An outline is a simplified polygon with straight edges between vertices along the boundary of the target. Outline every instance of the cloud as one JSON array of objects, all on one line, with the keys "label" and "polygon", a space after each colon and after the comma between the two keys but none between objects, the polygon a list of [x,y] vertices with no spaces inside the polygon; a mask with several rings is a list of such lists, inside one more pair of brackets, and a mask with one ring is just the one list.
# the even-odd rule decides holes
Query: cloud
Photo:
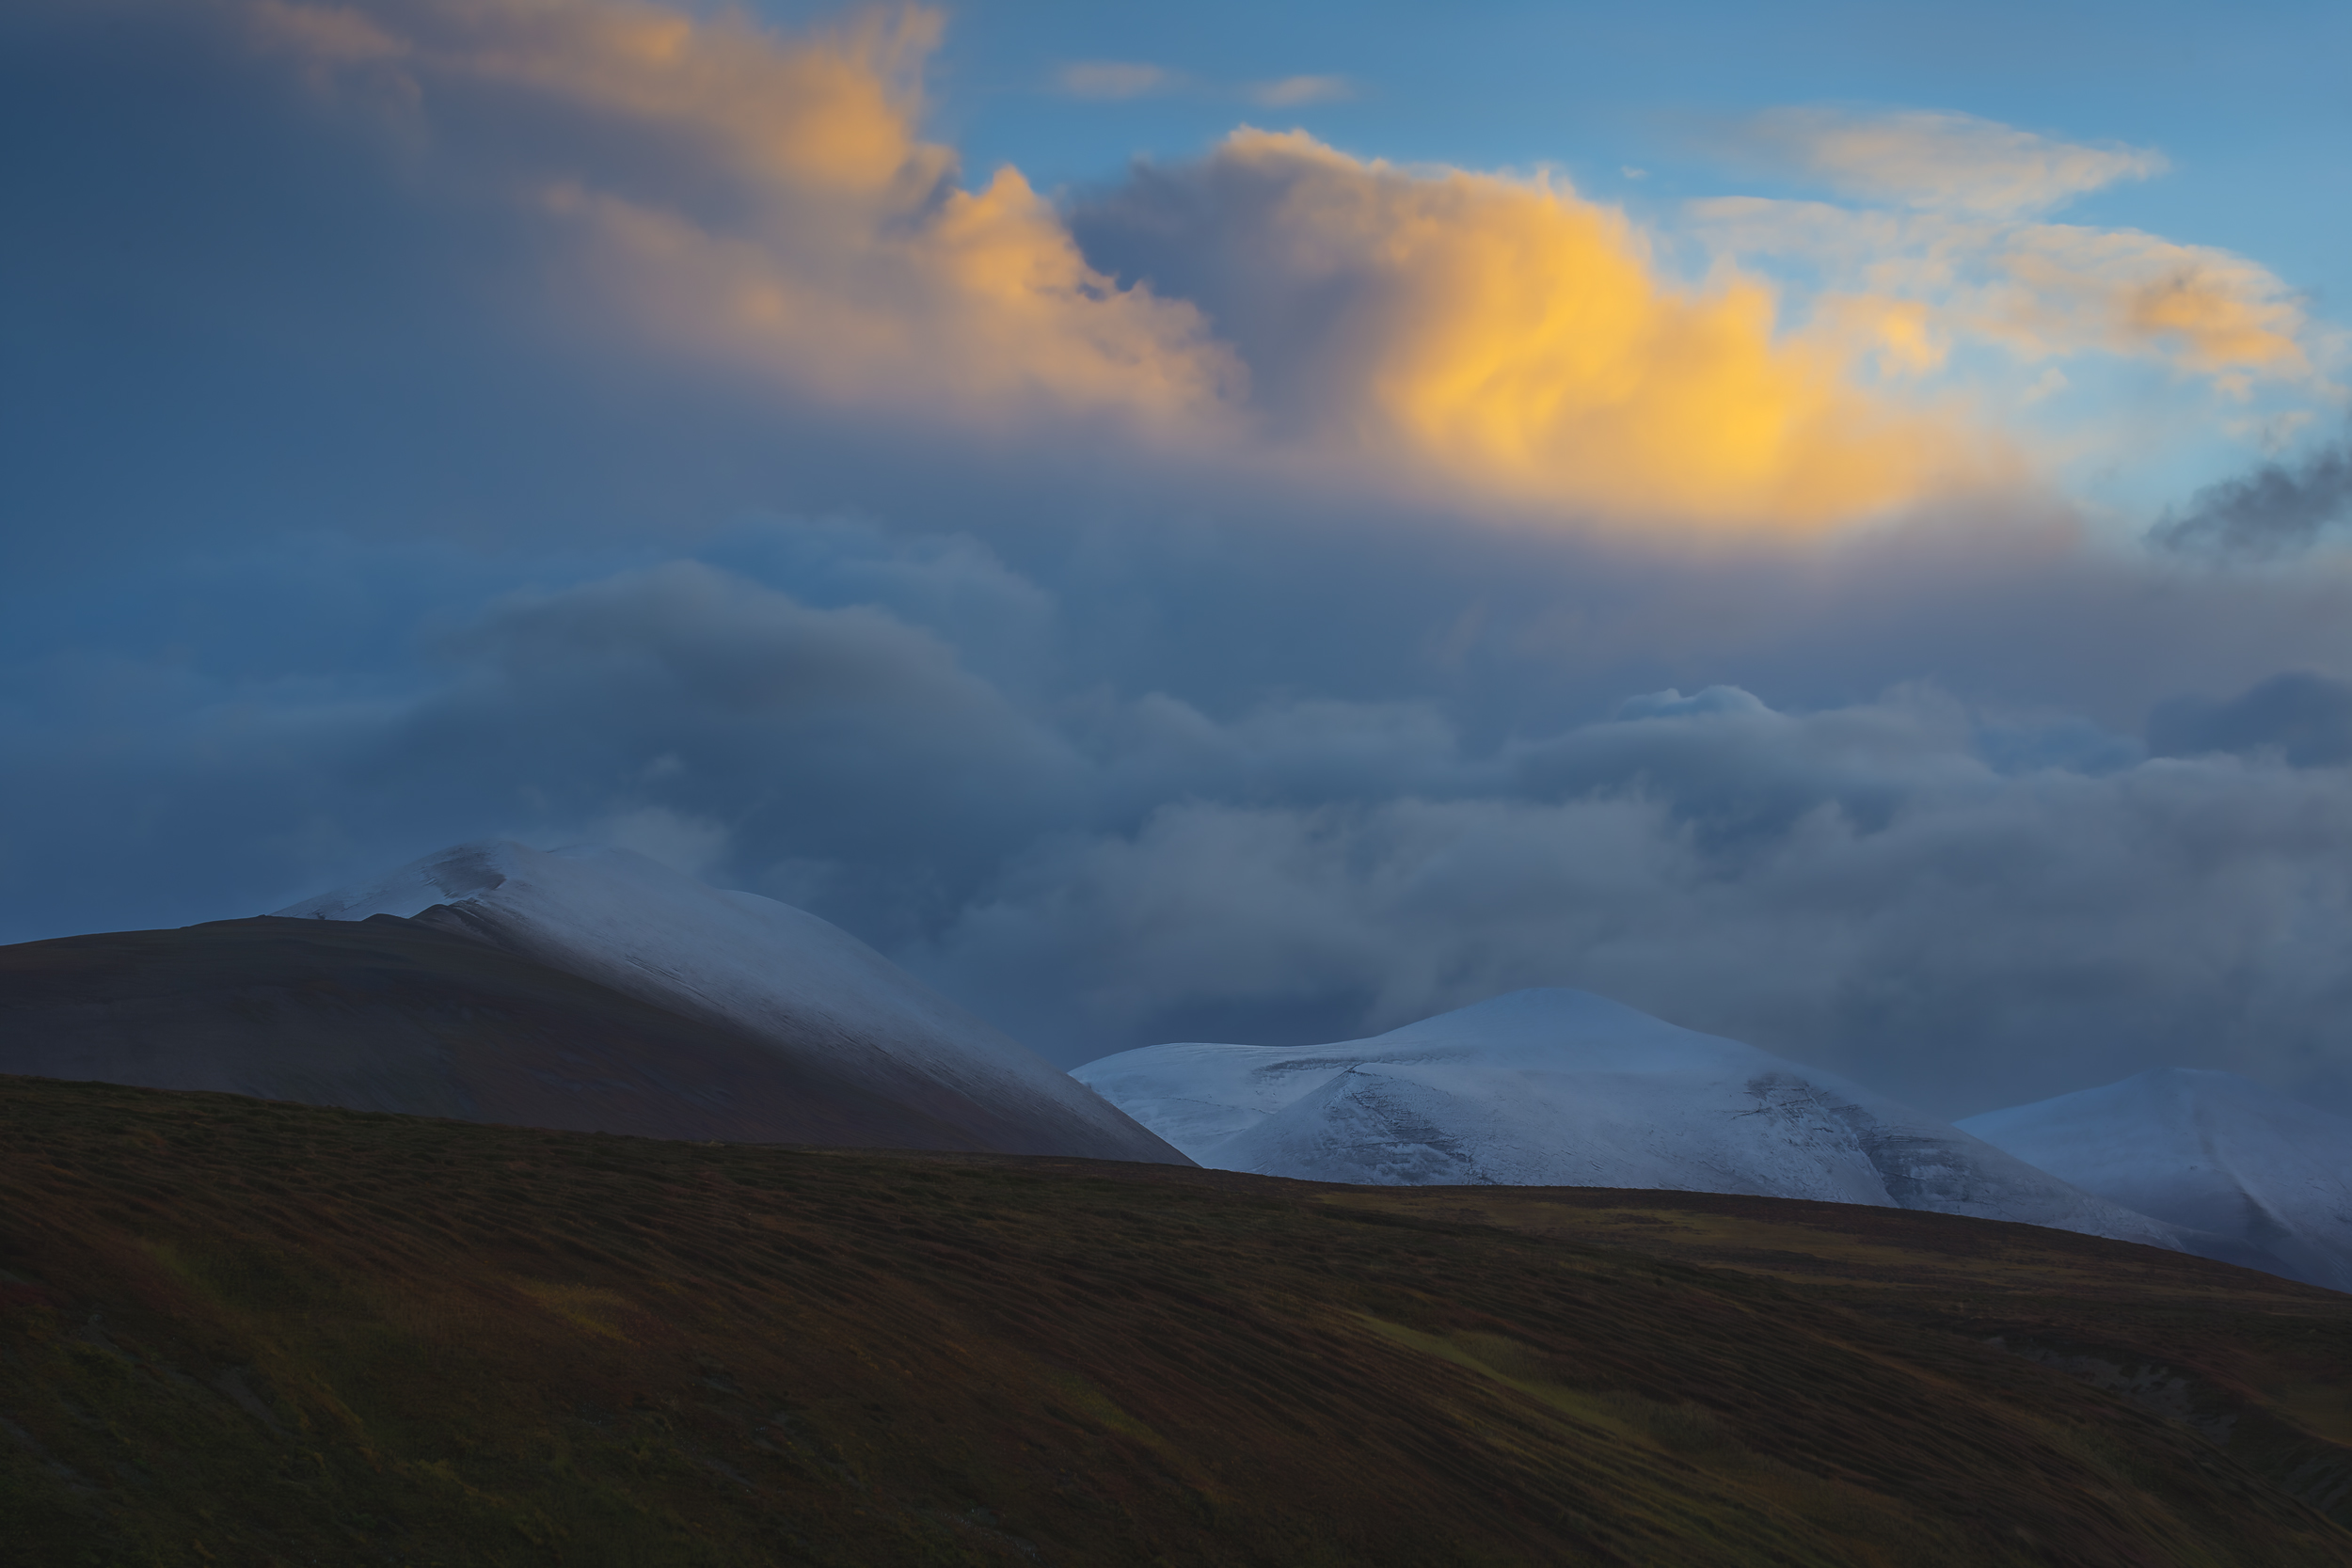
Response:
[{"label": "cloud", "polygon": [[[151,171],[90,250],[166,244],[191,259],[177,285],[146,269],[136,288],[182,331],[220,332],[183,362],[228,380],[266,349],[311,358],[312,395],[266,411],[184,388],[157,397],[233,410],[181,439],[223,475],[288,418],[317,426],[277,467],[347,472],[346,448],[382,430],[384,481],[347,507],[399,511],[390,496],[435,485],[430,466],[392,462],[390,426],[322,407],[366,403],[364,360],[423,383],[485,334],[535,361],[564,360],[564,391],[509,399],[452,370],[413,405],[486,448],[474,464],[532,463],[526,440],[486,440],[568,399],[546,422],[580,513],[676,507],[684,494],[753,493],[778,470],[809,474],[794,502],[880,504],[882,454],[913,441],[1056,478],[1076,468],[1201,475],[1338,508],[1408,501],[1459,515],[1643,537],[1667,548],[1702,541],[1802,542],[2033,478],[2004,423],[2031,388],[1978,385],[1972,345],[1998,341],[2020,362],[2093,352],[2141,356],[2231,387],[2312,386],[2321,370],[2301,302],[2244,259],[2139,235],[2024,221],[1978,210],[1856,213],[1818,203],[1715,202],[1699,214],[1727,261],[1693,284],[1669,264],[1677,242],[1554,181],[1360,160],[1302,135],[1241,131],[1202,159],[1148,166],[1059,212],[1010,167],[967,182],[952,150],[923,135],[923,71],[941,23],[927,9],[870,11],[803,35],[637,0],[216,1],[170,12],[224,87],[178,112],[234,128],[238,152],[162,173],[153,146],[98,173],[110,184]],[[1868,121],[1794,111],[1757,122],[1781,141],[1888,184],[1906,158],[1950,182],[1973,157],[2008,191],[2074,186],[2137,159],[1947,115]],[[710,454],[633,495],[605,468],[632,420],[695,430]],[[240,203],[317,214],[318,235],[239,238]],[[65,264],[25,285],[86,292],[90,311],[125,323],[135,314]],[[1810,301],[1770,278],[1789,259],[1832,274]],[[556,440],[600,405],[620,439]],[[79,394],[93,408],[109,397],[94,369]]]},{"label": "cloud", "polygon": [[1742,161],[1781,166],[1819,178],[1845,195],[1930,209],[2001,217],[2042,212],[2121,180],[2146,178],[2165,170],[2168,161],[2153,149],[2067,143],[1966,114],[1921,111],[1865,116],[1818,106],[1768,109],[1726,132],[1724,149]]},{"label": "cloud", "polygon": [[1256,406],[1288,443],[1391,483],[1431,483],[1516,505],[1653,523],[1810,533],[1885,511],[1991,465],[1963,430],[1860,391],[1836,346],[1781,338],[1769,288],[1736,276],[1703,293],[1676,289],[1657,274],[1645,239],[1625,217],[1558,184],[1448,170],[1414,171],[1343,154],[1302,135],[1240,131],[1198,164],[1137,166],[1124,185],[1088,200],[1073,216],[1074,230],[1096,264],[1198,304],[1248,364]]},{"label": "cloud", "polygon": [[356,10],[325,6],[290,3],[286,0],[256,0],[246,12],[253,34],[266,44],[298,55],[314,66],[331,69],[402,59],[410,53],[409,46]]},{"label": "cloud", "polygon": [[2183,245],[2130,230],[2095,230],[2067,226],[2034,225],[2003,236],[1990,261],[1997,281],[1982,308],[1981,325],[2037,353],[2064,352],[2089,346],[2156,357],[2243,386],[2249,373],[2300,380],[2313,368],[2302,341],[2307,321],[2300,304],[2276,277],[2248,261],[2209,247]]},{"label": "cloud", "polygon": [[[940,30],[931,11],[869,12],[823,33],[787,38],[733,13],[701,19],[639,0],[575,0],[560,7],[386,0],[342,10],[259,0],[237,13],[270,58],[293,61],[331,108],[389,129],[408,176],[494,203],[534,236],[540,277],[514,284],[555,332],[767,383],[787,399],[992,441],[1103,440],[1339,489],[1407,489],[1549,522],[1705,534],[1808,535],[1871,518],[1998,467],[1997,442],[1862,386],[1842,339],[1782,334],[1769,287],[1735,275],[1695,291],[1661,276],[1637,227],[1558,183],[1356,160],[1302,135],[1239,132],[1200,164],[1150,171],[1080,214],[1080,235],[1009,166],[968,187],[950,150],[919,135],[921,67]],[[1158,67],[1093,61],[1064,80],[1102,94],[1176,86]],[[1152,231],[1160,254],[1115,277],[1091,253],[1110,245],[1115,214]],[[1337,78],[1298,77],[1251,89],[1286,104],[1330,97]],[[1917,356],[1896,310],[1869,352]],[[1256,325],[1296,306],[1300,321],[1270,339]]]},{"label": "cloud", "polygon": [[2104,356],[2149,361],[2205,382],[2237,401],[2260,385],[2314,392],[2322,381],[2314,330],[2300,298],[2268,269],[2223,250],[2174,243],[2144,232],[1934,213],[1900,214],[1744,197],[1711,198],[1693,204],[1692,215],[1722,255],[1755,266],[1774,260],[1804,261],[1821,275],[1813,308],[1820,327],[1851,334],[1853,320],[1899,322],[1905,340],[1886,367],[1908,374],[1944,364],[1955,344],[1994,346],[2016,366],[2044,364],[2052,357]]},{"label": "cloud", "polygon": [[[2060,354],[2135,356],[2162,398],[2178,372],[2280,385],[2328,365],[2300,301],[2230,258],[1976,209],[1772,204],[1838,297],[1807,301],[1744,261],[1691,279],[1678,239],[1553,182],[1364,160],[1302,136],[1244,132],[1198,158],[1144,166],[1057,210],[1010,173],[969,180],[924,128],[925,13],[866,15],[806,35],[623,0],[376,0],[354,6],[65,7],[0,60],[7,145],[46,149],[22,182],[23,243],[1,248],[17,399],[0,431],[13,528],[0,534],[0,852],[12,937],[245,914],[469,836],[617,840],[841,920],[1067,1061],[1173,1035],[1336,1038],[1512,983],[1581,983],[1961,1112],[2177,1059],[2338,1092],[2345,779],[2337,757],[2352,555],[2314,549],[2284,572],[2099,547],[2085,519],[2046,489],[1984,487],[2001,445],[1939,399],[1997,341],[2040,386]],[[2101,380],[2069,357],[2065,404],[2099,402]]]},{"label": "cloud", "polygon": [[[1967,662],[1994,621],[2020,690],[2045,696],[2104,657],[2129,695],[2223,666],[2200,641],[2245,663],[2333,646],[2344,602],[2313,585],[2042,570],[2027,557],[1967,590],[1946,557],[1856,562],[1809,600],[1753,563],[1634,573],[1541,537],[1499,536],[1469,579],[1462,541],[1359,535],[1337,556],[1302,529],[1296,556],[1195,555],[1200,540],[1144,535],[1115,568],[1096,543],[1041,580],[968,538],[896,539],[869,526],[772,523],[712,548],[733,567],[679,560],[479,600],[428,639],[413,674],[231,678],[185,655],[40,676],[44,707],[20,703],[4,809],[43,832],[11,841],[11,880],[47,890],[28,917],[88,927],[103,904],[195,898],[181,920],[269,907],[467,836],[620,842],[840,920],[1065,1062],[1165,1037],[1342,1038],[1522,984],[1577,984],[1844,1072],[1953,1114],[2078,1086],[2161,1061],[2231,1068],[2328,1096],[2352,1091],[2338,941],[2352,911],[2351,800],[2334,761],[2350,688],[2332,675],[2258,681],[2237,699],[2159,703],[2147,740],[2066,709],[1975,703],[1921,684],[1795,711],[1728,682],[1645,690],[1629,673],[1662,657],[1826,692],[1939,662],[1981,691],[1999,672]],[[1474,582],[1485,622],[1438,646]],[[1231,643],[1238,681],[1203,666],[1203,642]]]},{"label": "cloud", "polygon": [[[1747,267],[1806,274],[1813,329],[1858,345],[1883,379],[1920,378],[2014,410],[2031,407],[2067,379],[2049,380],[2054,357],[2148,363],[2239,404],[2265,397],[2267,424],[2311,412],[2276,406],[2281,400],[2328,401],[2327,377],[2341,350],[2309,317],[2304,299],[2272,272],[2242,256],[2140,231],[2048,221],[2047,214],[2090,190],[2163,172],[2166,160],[2151,149],[2065,142],[1963,114],[1916,112],[1864,116],[1820,108],[1783,108],[1744,120],[1722,144],[1731,163],[1819,180],[1848,198],[1844,203],[1740,196],[1700,199],[1688,210],[1720,258]],[[2044,452],[2108,451],[2129,432],[2087,429],[2086,404],[2077,399],[2041,417]],[[1870,328],[1881,322],[1902,329],[1884,348],[1869,349]]]},{"label": "cloud", "polygon": [[1055,75],[1059,89],[1072,96],[1089,99],[1121,101],[1173,90],[1186,85],[1181,74],[1149,63],[1112,61],[1084,61],[1066,64]]},{"label": "cloud", "polygon": [[2198,490],[2185,512],[2169,514],[2151,531],[2150,541],[2161,549],[2184,555],[2233,560],[2267,560],[2308,550],[2336,523],[2352,519],[2352,440],[2324,445],[2293,467],[2266,462],[2247,474]]},{"label": "cloud", "polygon": [[[1851,269],[1793,326],[1765,274],[1726,264],[1694,287],[1660,264],[1661,237],[1558,182],[1359,160],[1302,135],[1239,131],[1202,160],[1151,166],[1060,213],[1009,166],[967,184],[952,150],[922,136],[922,72],[941,23],[926,9],[864,12],[832,28],[790,37],[732,13],[699,18],[643,0],[572,0],[563,6],[375,0],[351,7],[220,0],[248,53],[307,83],[310,113],[376,135],[392,188],[440,225],[458,212],[499,239],[500,268],[452,266],[451,284],[586,357],[766,387],[779,425],[844,418],[887,438],[953,439],[1042,454],[1078,442],[1145,466],[1200,467],[1337,495],[1408,495],[1500,518],[1645,534],[1660,543],[1818,538],[1947,495],[2024,482],[2019,448],[1930,386],[1966,341],[2000,341],[2025,359],[2092,350],[2153,357],[2233,387],[2312,378],[2303,309],[2272,277],[2241,259],[2138,235],[2016,221],[2024,189],[2070,189],[2146,162],[1946,115],[1866,123],[1789,111],[1757,131],[1880,190],[1915,163],[1948,196],[1972,158],[2001,192],[1889,217],[1784,203],[1713,203],[1700,214],[1729,257],[1840,256]],[[1104,94],[1186,86],[1160,66],[1100,60],[1073,66],[1064,85]],[[1258,85],[1295,103],[1331,91],[1336,77]]]},{"label": "cloud", "polygon": [[[627,848],[691,876],[701,876],[723,860],[731,835],[723,824],[684,815],[660,806],[646,806],[614,813],[592,824],[588,835],[596,842]],[[649,767],[649,776],[657,776],[658,761]]]},{"label": "cloud", "polygon": [[[916,8],[866,12],[830,31],[789,40],[734,14],[700,19],[641,0],[575,0],[560,7],[385,0],[358,13],[264,0],[246,14],[268,46],[327,76],[351,110],[389,116],[421,148],[428,167],[453,183],[488,183],[564,248],[549,293],[580,327],[633,329],[645,346],[739,369],[834,404],[896,408],[978,425],[1067,409],[1100,418],[1179,421],[1215,407],[1232,366],[1188,306],[1114,287],[1085,265],[1050,207],[1009,167],[976,190],[958,184],[955,154],[918,136],[921,66],[940,35],[938,13]],[[354,55],[344,38],[362,22],[384,45]]]},{"label": "cloud", "polygon": [[691,851],[717,830],[735,847],[734,866],[755,877],[773,860],[804,881],[809,862],[863,866],[869,882],[840,904],[878,928],[927,914],[925,885],[975,871],[1008,834],[1024,837],[1069,812],[1082,763],[1068,738],[1025,712],[1002,689],[964,669],[953,649],[928,632],[870,606],[819,608],[697,562],[677,562],[564,590],[505,597],[445,645],[460,673],[378,735],[365,766],[389,788],[450,756],[507,785],[541,822],[587,823]]},{"label": "cloud", "polygon": [[[1136,1037],[1220,1037],[1237,1022],[1287,1018],[1304,1039],[1371,1032],[1521,985],[1575,984],[1850,1074],[1951,1115],[2083,1085],[2164,1061],[2240,1069],[2343,1099],[2352,1066],[2337,1019],[2351,993],[2323,935],[2352,920],[2352,800],[2337,776],[2226,759],[2141,762],[2098,776],[2048,767],[2003,775],[1974,748],[1964,717],[1929,692],[1805,717],[1729,702],[1581,728],[1528,750],[1517,789],[1463,799],[1283,807],[1197,800],[1167,804],[1132,834],[1064,839],[1029,852],[941,939],[937,973],[1040,1031],[1046,1022],[1106,1051]],[[1053,1006],[1021,1000],[1050,976],[1061,988]]]},{"label": "cloud", "polygon": [[1345,77],[1331,75],[1295,75],[1277,79],[1249,83],[1241,91],[1246,100],[1262,107],[1283,108],[1346,100],[1356,95],[1354,84]]},{"label": "cloud", "polygon": [[2186,697],[2170,699],[2153,709],[2149,724],[2149,749],[2156,755],[2189,756],[2226,753],[2258,757],[2273,753],[2295,767],[2328,766],[2352,761],[2352,683],[2308,672],[2290,672],[2264,680],[2235,698],[2223,701]]}]

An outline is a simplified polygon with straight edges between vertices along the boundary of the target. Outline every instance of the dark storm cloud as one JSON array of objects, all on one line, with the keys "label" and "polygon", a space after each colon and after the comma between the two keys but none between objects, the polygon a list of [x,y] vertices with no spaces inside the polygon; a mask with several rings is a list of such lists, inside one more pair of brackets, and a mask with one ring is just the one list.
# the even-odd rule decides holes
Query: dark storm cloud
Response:
[{"label": "dark storm cloud", "polygon": [[2168,515],[2151,531],[2150,539],[2160,548],[2184,555],[2262,561],[2305,552],[2337,525],[2352,519],[2352,442],[2341,440],[2326,445],[2293,465],[2266,463],[2250,472],[2197,491],[2185,512]]}]

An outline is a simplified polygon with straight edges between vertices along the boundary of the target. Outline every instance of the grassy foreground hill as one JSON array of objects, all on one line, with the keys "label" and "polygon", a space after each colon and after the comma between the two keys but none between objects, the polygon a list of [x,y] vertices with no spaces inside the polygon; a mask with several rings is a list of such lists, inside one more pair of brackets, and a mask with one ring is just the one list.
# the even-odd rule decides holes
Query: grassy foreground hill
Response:
[{"label": "grassy foreground hill", "polygon": [[1768,1199],[1581,1189],[1344,1188],[1136,1164],[676,1143],[354,1113],[230,1097],[0,1078],[0,1538],[10,1564],[2347,1564],[2352,1546],[2352,1297],[2126,1244],[1950,1216]]}]

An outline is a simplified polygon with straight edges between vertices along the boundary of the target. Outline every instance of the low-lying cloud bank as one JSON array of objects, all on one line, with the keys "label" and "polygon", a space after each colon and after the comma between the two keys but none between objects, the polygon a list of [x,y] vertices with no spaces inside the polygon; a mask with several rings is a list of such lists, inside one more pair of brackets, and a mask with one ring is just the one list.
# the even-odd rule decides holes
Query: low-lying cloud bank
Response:
[{"label": "low-lying cloud bank", "polygon": [[825,606],[712,564],[683,561],[499,600],[442,636],[421,689],[400,700],[251,701],[189,708],[159,734],[65,744],[11,792],[88,848],[26,856],[45,878],[135,876],[139,845],[184,879],[205,836],[234,845],[256,907],[469,834],[622,842],[719,881],[780,895],[850,925],[1065,1063],[1166,1037],[1232,1036],[1271,1042],[1358,1036],[1519,986],[1570,984],[1846,1073],[1954,1116],[2167,1063],[2230,1068],[2344,1103],[2352,1076],[2343,934],[2352,928],[2352,684],[2308,673],[2159,708],[2147,737],[2047,713],[2002,718],[1924,684],[1813,711],[1779,711],[1736,686],[1630,695],[1599,720],[1477,735],[1441,693],[1372,700],[1270,693],[1219,714],[1165,690],[1127,694],[1091,680],[1057,591],[1025,578],[968,540],[894,549],[850,529],[798,573]]}]

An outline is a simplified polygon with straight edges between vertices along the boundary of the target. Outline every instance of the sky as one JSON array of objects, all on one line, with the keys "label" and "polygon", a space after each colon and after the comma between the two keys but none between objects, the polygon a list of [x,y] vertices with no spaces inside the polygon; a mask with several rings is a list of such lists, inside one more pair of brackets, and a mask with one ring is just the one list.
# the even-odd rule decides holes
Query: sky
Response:
[{"label": "sky", "polygon": [[0,18],[0,148],[12,211],[0,272],[0,942],[251,915],[471,838],[614,843],[834,919],[1064,1066],[1168,1038],[1302,1044],[1372,1033],[1524,985],[1577,985],[1960,1117],[2170,1065],[2225,1069],[2352,1112],[2352,207],[2343,6],[1286,6],[685,7],[633,0],[22,0]]}]

